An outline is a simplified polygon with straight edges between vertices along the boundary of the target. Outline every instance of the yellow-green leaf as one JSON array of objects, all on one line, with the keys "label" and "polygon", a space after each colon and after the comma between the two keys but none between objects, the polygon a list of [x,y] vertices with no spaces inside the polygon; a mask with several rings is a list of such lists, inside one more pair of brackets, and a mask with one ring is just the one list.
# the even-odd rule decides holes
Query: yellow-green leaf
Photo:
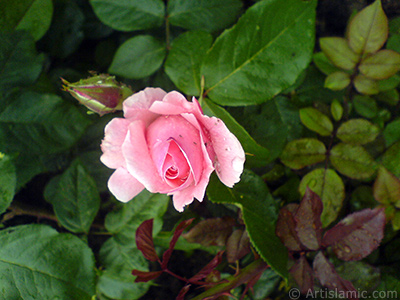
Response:
[{"label": "yellow-green leaf", "polygon": [[351,120],[344,122],[338,129],[337,133],[337,137],[342,141],[349,144],[362,145],[374,141],[379,134],[380,130],[377,126],[368,121],[364,119],[351,119]]},{"label": "yellow-green leaf", "polygon": [[359,55],[358,55],[350,48],[346,39],[338,37],[326,37],[320,39],[320,46],[323,52],[326,56],[334,65],[338,67],[346,70],[350,70],[354,68],[357,63],[359,59]]},{"label": "yellow-green leaf", "polygon": [[373,187],[373,193],[376,200],[383,204],[393,204],[397,207],[400,207],[400,180],[385,168],[381,166],[378,171],[378,174]]},{"label": "yellow-green leaf", "polygon": [[357,53],[363,54],[366,53],[371,53],[375,52],[381,48],[387,39],[388,35],[388,20],[382,8],[380,0],[376,0],[374,3],[368,6],[358,13],[356,15],[351,21],[347,33],[347,37],[351,48]]},{"label": "yellow-green leaf", "polygon": [[375,80],[368,78],[365,76],[361,74],[360,74],[355,77],[355,78],[353,83],[357,91],[362,94],[369,95],[375,94],[379,93],[379,88],[378,84]]},{"label": "yellow-green leaf", "polygon": [[280,158],[283,164],[293,169],[300,169],[306,166],[315,164],[324,160],[326,156],[326,148],[324,144],[320,141],[316,139],[312,138],[304,138],[289,142],[285,147],[282,153]]},{"label": "yellow-green leaf", "polygon": [[363,60],[359,67],[360,72],[366,76],[372,79],[382,80],[390,77],[396,74],[400,69],[400,54],[392,50],[385,49],[378,52],[370,56]]},{"label": "yellow-green leaf", "polygon": [[349,74],[341,71],[337,71],[337,72],[332,73],[326,77],[324,85],[324,87],[335,91],[343,90],[345,88],[349,85],[351,81],[350,76]]},{"label": "yellow-green leaf", "polygon": [[343,201],[345,197],[345,190],[343,182],[340,176],[332,169],[327,169],[319,168],[310,172],[304,176],[299,185],[299,192],[303,197],[307,188],[308,187],[318,195],[323,203],[323,211],[321,217],[323,227],[326,227],[336,219],[342,206]]},{"label": "yellow-green leaf", "polygon": [[316,132],[322,136],[328,136],[332,133],[333,129],[333,125],[330,119],[324,114],[316,109],[312,107],[308,107],[306,108],[300,109],[300,117],[302,124],[306,126],[309,129],[315,132]]},{"label": "yellow-green leaf", "polygon": [[343,113],[343,108],[339,101],[336,98],[331,104],[331,108],[330,106],[332,117],[333,117],[335,121],[339,121],[342,117]]}]

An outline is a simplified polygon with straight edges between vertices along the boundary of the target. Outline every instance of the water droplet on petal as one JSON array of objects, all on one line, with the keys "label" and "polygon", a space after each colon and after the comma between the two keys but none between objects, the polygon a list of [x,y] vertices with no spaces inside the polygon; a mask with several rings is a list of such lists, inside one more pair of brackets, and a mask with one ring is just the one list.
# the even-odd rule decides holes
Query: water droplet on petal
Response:
[{"label": "water droplet on petal", "polygon": [[231,151],[231,149],[232,148],[228,147],[224,149],[227,151]]},{"label": "water droplet on petal", "polygon": [[239,157],[235,157],[232,161],[231,164],[234,171],[238,172],[242,172],[243,170],[243,159]]}]

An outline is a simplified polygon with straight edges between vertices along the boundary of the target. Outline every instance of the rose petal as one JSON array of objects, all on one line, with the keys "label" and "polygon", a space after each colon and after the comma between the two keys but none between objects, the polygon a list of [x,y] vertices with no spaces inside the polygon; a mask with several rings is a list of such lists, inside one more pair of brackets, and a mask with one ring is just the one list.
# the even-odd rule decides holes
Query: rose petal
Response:
[{"label": "rose petal", "polygon": [[141,120],[147,125],[157,117],[157,115],[148,110],[155,101],[162,101],[162,100],[166,94],[166,92],[159,88],[147,88],[135,94],[126,99],[123,104],[124,117],[131,120]]},{"label": "rose petal", "polygon": [[172,91],[165,96],[161,101],[155,101],[151,106],[149,110],[154,113],[162,115],[178,115],[184,113],[192,112],[194,109],[193,103],[189,102],[183,95],[176,91]]},{"label": "rose petal", "polygon": [[120,118],[114,118],[106,125],[105,130],[105,136],[103,140],[101,145],[101,149],[103,153],[100,159],[103,164],[110,168],[114,169],[125,166],[125,160],[122,154],[121,146],[125,139],[129,124],[128,120]]},{"label": "rose petal", "polygon": [[118,168],[110,177],[108,183],[108,187],[111,192],[118,200],[123,202],[127,202],[133,198],[143,190],[144,186],[131,175],[126,169],[122,168]]},{"label": "rose petal", "polygon": [[125,140],[122,146],[122,151],[126,160],[127,170],[140,182],[151,192],[156,193],[154,192],[167,193],[171,188],[162,180],[150,155],[145,137],[145,125],[141,120],[131,122],[128,128],[128,132]]},{"label": "rose petal", "polygon": [[214,159],[214,165],[217,174],[220,179],[226,186],[231,187],[240,180],[240,176],[243,171],[243,167],[245,160],[245,153],[240,143],[235,136],[231,133],[223,122],[219,118],[205,116],[203,115],[199,121],[205,127],[209,134],[212,145],[211,144],[216,156]]}]

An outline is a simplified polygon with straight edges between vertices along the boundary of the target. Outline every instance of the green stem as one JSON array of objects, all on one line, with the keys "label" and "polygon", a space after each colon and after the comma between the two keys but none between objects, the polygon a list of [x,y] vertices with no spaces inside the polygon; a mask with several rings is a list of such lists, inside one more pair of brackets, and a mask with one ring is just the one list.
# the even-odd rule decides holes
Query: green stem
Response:
[{"label": "green stem", "polygon": [[230,290],[243,284],[249,281],[261,272],[263,272],[268,266],[262,259],[258,259],[243,269],[240,273],[235,276],[234,275],[224,280],[220,284],[216,285],[199,295],[191,300],[201,300],[211,296],[217,295],[225,292],[229,292]]}]

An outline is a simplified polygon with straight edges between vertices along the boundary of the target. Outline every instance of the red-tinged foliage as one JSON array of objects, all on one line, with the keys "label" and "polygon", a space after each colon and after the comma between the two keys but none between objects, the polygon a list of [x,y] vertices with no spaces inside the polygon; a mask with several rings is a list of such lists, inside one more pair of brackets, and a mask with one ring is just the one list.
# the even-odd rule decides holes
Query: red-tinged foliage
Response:
[{"label": "red-tinged foliage", "polygon": [[236,222],[234,218],[226,216],[221,218],[211,218],[203,220],[191,228],[188,232],[183,235],[185,239],[192,243],[198,243],[204,246],[225,246],[228,237],[232,234],[233,228],[236,224]]},{"label": "red-tinged foliage", "polygon": [[304,246],[310,250],[317,250],[321,247],[322,231],[322,225],[320,217],[323,209],[323,205],[321,200],[319,196],[310,189],[308,187],[304,196],[294,216],[296,224],[296,229],[297,235],[300,241]]},{"label": "red-tinged foliage", "polygon": [[227,255],[227,259],[229,263],[233,263],[241,258],[250,252],[250,242],[248,234],[246,230],[240,229],[236,229],[230,236],[227,241],[226,246]]},{"label": "red-tinged foliage", "polygon": [[306,295],[308,291],[313,290],[314,282],[314,278],[313,271],[305,256],[303,255],[298,259],[296,260],[294,265],[290,268],[290,273],[293,277],[298,285],[299,285],[301,293]]},{"label": "red-tinged foliage", "polygon": [[189,284],[188,284],[184,286],[180,291],[176,299],[177,300],[184,300],[184,298],[186,294],[189,290],[191,285]]},{"label": "red-tinged foliage", "polygon": [[215,257],[203,268],[195,275],[189,279],[189,282],[197,282],[204,279],[205,278],[220,264],[222,260],[222,256],[224,252],[225,251],[219,251]]},{"label": "red-tinged foliage", "polygon": [[280,210],[276,226],[276,234],[280,239],[285,246],[291,251],[301,251],[303,248],[297,234],[296,229],[296,223],[294,218],[294,214],[298,208],[298,204],[289,204]]},{"label": "red-tinged foliage", "polygon": [[164,252],[162,260],[161,267],[164,271],[166,269],[173,250],[178,239],[182,234],[185,229],[193,222],[194,218],[193,218],[181,222],[177,227],[174,232],[173,236],[170,242],[169,248]]},{"label": "red-tinged foliage", "polygon": [[137,248],[141,251],[143,255],[147,260],[154,261],[159,261],[159,259],[154,247],[152,232],[153,228],[153,219],[152,219],[144,221],[137,229],[136,232],[136,242]]},{"label": "red-tinged foliage", "polygon": [[377,208],[373,209],[365,209],[347,216],[331,229],[327,231],[323,239],[324,245],[331,246],[338,258],[346,261],[355,260],[359,260],[367,256],[378,247],[384,235],[385,219],[385,213],[383,208]]},{"label": "red-tinged foliage", "polygon": [[353,285],[350,281],[344,279],[339,276],[336,271],[333,264],[324,256],[322,252],[318,252],[318,253],[314,259],[313,266],[315,277],[320,281],[321,285],[330,289],[335,290],[338,292],[344,292],[349,300],[357,300],[357,292]]},{"label": "red-tinged foliage", "polygon": [[156,278],[160,276],[163,272],[164,271],[159,271],[147,272],[136,270],[134,270],[136,269],[132,270],[132,275],[137,276],[137,277],[135,280],[135,282],[147,282]]}]

